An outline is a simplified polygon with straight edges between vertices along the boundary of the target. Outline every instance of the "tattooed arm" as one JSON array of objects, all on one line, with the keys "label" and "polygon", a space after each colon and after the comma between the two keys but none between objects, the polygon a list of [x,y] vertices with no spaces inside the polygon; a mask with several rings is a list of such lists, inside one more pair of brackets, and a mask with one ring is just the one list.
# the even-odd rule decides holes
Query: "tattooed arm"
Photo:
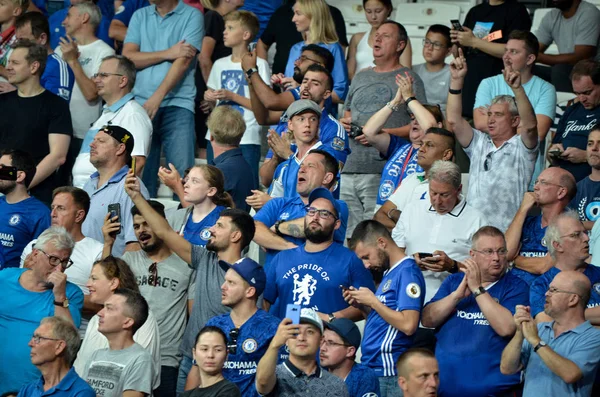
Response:
[{"label": "tattooed arm", "polygon": [[279,232],[286,235],[297,238],[305,238],[304,229],[304,216],[290,221],[282,222],[279,226]]}]

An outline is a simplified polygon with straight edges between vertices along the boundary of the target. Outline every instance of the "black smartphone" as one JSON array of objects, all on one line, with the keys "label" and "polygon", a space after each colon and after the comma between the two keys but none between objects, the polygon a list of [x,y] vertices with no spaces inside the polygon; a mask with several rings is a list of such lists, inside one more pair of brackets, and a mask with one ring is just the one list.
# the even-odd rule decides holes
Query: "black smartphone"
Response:
[{"label": "black smartphone", "polygon": [[[111,222],[114,217],[115,217],[119,218],[115,221],[117,222],[121,222],[121,208],[120,203],[113,203],[108,205],[108,212],[110,215]],[[113,236],[121,233],[121,231],[122,227],[120,227],[118,231],[115,233],[113,233]]]},{"label": "black smartphone", "polygon": [[460,24],[459,20],[453,19],[451,20],[450,21],[452,25],[452,28],[453,30],[464,31],[461,24]]},{"label": "black smartphone", "polygon": [[433,257],[433,254],[431,253],[427,253],[419,252],[418,254],[421,260],[426,258]]},{"label": "black smartphone", "polygon": [[554,150],[549,151],[549,154],[554,157],[560,157],[562,154],[562,152],[558,149]]},{"label": "black smartphone", "polygon": [[349,133],[348,131],[347,133],[348,137],[352,138],[353,139],[363,134],[363,128],[359,125],[355,123],[351,122],[350,129]]},{"label": "black smartphone", "polygon": [[257,43],[255,42],[251,43],[249,43],[248,46],[248,52],[252,53],[256,48]]},{"label": "black smartphone", "polygon": [[0,165],[0,180],[15,181],[17,180],[17,168],[13,166],[6,166],[2,165],[1,167]]}]

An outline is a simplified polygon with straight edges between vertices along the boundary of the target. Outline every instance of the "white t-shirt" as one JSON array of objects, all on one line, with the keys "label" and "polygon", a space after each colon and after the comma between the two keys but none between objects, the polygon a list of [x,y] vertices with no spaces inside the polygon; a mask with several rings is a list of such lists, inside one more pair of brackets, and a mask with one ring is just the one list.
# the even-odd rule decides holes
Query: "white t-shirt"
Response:
[{"label": "white t-shirt", "polygon": [[[83,139],[86,132],[92,123],[97,119],[100,114],[102,103],[101,97],[92,102],[88,102],[85,98],[77,82],[75,82],[72,93],[70,104],[70,108],[73,127],[73,134],[76,138]],[[115,50],[99,39],[94,42],[86,45],[78,45],[78,49],[80,53],[79,62],[83,69],[86,76],[90,78],[97,72],[101,64],[102,59],[115,54]],[[62,52],[59,45],[54,51],[62,58]]]},{"label": "white t-shirt", "polygon": [[[160,384],[161,363],[160,358],[160,339],[157,322],[151,310],[150,310],[147,320],[137,332],[133,336],[134,341],[149,351],[152,357],[154,373],[153,380],[153,384],[156,389]],[[76,359],[73,365],[76,371],[80,376],[84,374],[84,370],[88,365],[93,353],[97,350],[110,348],[108,342],[105,336],[98,331],[98,315],[94,315],[89,322],[87,330]]]},{"label": "white t-shirt", "polygon": [[[419,172],[408,175],[396,190],[387,200],[396,205],[397,209],[402,212],[408,203],[418,200],[429,200],[429,184],[428,180],[424,178],[425,172]],[[379,209],[379,205],[375,212]]]},{"label": "white t-shirt", "polygon": [[153,128],[152,123],[147,113],[140,104],[133,99],[133,95],[129,94],[109,107],[105,105],[100,116],[86,132],[83,143],[74,165],[72,173],[73,177],[73,186],[82,188],[89,179],[92,173],[96,172],[96,168],[90,163],[90,149],[89,145],[93,140],[99,129],[106,125],[110,120],[111,125],[116,125],[122,127],[131,133],[134,139],[134,147],[132,151],[132,156],[141,156],[148,157],[150,151]]},{"label": "white t-shirt", "polygon": [[[240,63],[236,63],[232,62],[232,56],[217,59],[213,65],[207,84],[207,87],[215,90],[226,89],[244,97],[250,98],[248,83],[245,76]],[[260,135],[261,129],[260,125],[256,122],[255,116],[251,109],[245,108],[234,102],[220,100],[216,105],[229,105],[241,112],[244,118],[246,125],[246,130],[241,141],[241,145],[261,145],[261,140]],[[258,73],[266,84],[270,85],[270,69],[268,63],[263,59],[257,57],[257,63]],[[206,139],[210,140],[210,130],[206,135]]]}]

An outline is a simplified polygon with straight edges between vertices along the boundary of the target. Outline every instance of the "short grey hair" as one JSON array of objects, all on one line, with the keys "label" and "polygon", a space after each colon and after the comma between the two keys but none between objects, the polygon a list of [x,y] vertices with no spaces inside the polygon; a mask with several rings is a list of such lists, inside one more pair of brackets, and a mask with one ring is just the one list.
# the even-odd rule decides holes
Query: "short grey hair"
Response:
[{"label": "short grey hair", "polygon": [[519,116],[516,100],[513,96],[509,95],[499,95],[495,97],[491,100],[491,105],[498,104],[508,104],[509,110],[509,111],[513,117],[515,116]]},{"label": "short grey hair", "polygon": [[89,20],[90,25],[96,30],[99,25],[101,21],[102,15],[100,10],[97,5],[90,1],[85,1],[80,3],[71,5],[76,8],[80,14],[88,14],[90,19]]},{"label": "short grey hair", "polygon": [[35,248],[46,248],[51,242],[56,250],[68,250],[70,253],[73,250],[75,243],[71,235],[67,232],[65,228],[60,226],[52,226],[40,234],[35,244]]},{"label": "short grey hair", "polygon": [[459,166],[451,161],[441,160],[436,160],[433,164],[429,171],[429,180],[434,180],[441,183],[449,184],[457,189],[461,186],[462,178],[461,172]]},{"label": "short grey hair", "polygon": [[137,71],[134,63],[128,58],[122,55],[109,55],[111,56],[104,57],[101,62],[104,62],[113,59],[117,60],[118,64],[118,72],[124,75],[128,80],[128,88],[131,92],[135,84]]},{"label": "short grey hair", "polygon": [[52,337],[64,341],[66,345],[64,353],[64,360],[70,367],[73,363],[81,344],[81,339],[77,330],[70,321],[62,317],[53,316],[55,317],[46,317],[41,320],[41,325],[48,324],[51,326],[52,332]]},{"label": "short grey hair", "polygon": [[543,240],[548,250],[548,252],[553,259],[556,259],[556,250],[553,244],[554,242],[561,243],[561,232],[559,229],[559,224],[560,220],[567,218],[571,218],[580,221],[579,217],[576,211],[572,210],[567,210],[561,214],[556,217],[548,226],[545,233]]}]

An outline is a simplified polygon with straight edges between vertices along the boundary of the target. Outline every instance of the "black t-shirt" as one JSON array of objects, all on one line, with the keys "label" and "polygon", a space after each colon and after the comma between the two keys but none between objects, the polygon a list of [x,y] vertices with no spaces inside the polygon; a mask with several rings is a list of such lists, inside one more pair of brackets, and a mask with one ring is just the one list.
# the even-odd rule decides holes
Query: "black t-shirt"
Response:
[{"label": "black t-shirt", "polygon": [[[68,102],[46,90],[42,93],[33,97],[20,97],[16,91],[0,95],[0,149],[19,149],[31,154],[37,165],[50,151],[48,134],[64,134],[72,136],[72,127],[71,116]],[[30,192],[40,200],[46,203],[50,203],[52,190],[56,187],[66,184],[67,181],[59,180],[55,172]]]},{"label": "black t-shirt", "polygon": [[[303,41],[301,33],[297,31],[296,27],[292,20],[294,14],[292,9],[294,2],[293,1],[283,5],[275,11],[261,37],[262,41],[269,46],[276,42],[276,52],[272,72],[273,74],[284,73],[291,48],[294,44]],[[344,46],[348,46],[348,41],[346,35],[346,26],[341,12],[337,7],[329,6],[339,40],[340,45]]]},{"label": "black t-shirt", "polygon": [[216,42],[211,58],[213,63],[217,60],[224,57],[232,55],[232,49],[225,46],[224,43],[223,34],[225,27],[225,23],[223,17],[218,12],[211,10],[207,10],[204,16],[205,32],[205,36],[213,38]]},{"label": "black t-shirt", "polygon": [[196,388],[192,390],[186,391],[180,397],[240,397],[241,395],[239,390],[235,384],[225,379],[211,386],[204,388]]},{"label": "black t-shirt", "polygon": [[[500,30],[502,33],[502,37],[492,42],[497,43],[507,43],[509,34],[514,30],[530,31],[531,25],[531,19],[525,6],[515,0],[507,0],[503,4],[492,6],[486,2],[471,8],[466,17],[463,25],[473,30],[475,36],[481,38]],[[472,117],[472,113],[477,89],[483,79],[500,74],[503,68],[502,58],[497,58],[475,49],[466,46],[465,55],[467,60],[468,72],[466,77],[462,97],[464,117]]]}]

